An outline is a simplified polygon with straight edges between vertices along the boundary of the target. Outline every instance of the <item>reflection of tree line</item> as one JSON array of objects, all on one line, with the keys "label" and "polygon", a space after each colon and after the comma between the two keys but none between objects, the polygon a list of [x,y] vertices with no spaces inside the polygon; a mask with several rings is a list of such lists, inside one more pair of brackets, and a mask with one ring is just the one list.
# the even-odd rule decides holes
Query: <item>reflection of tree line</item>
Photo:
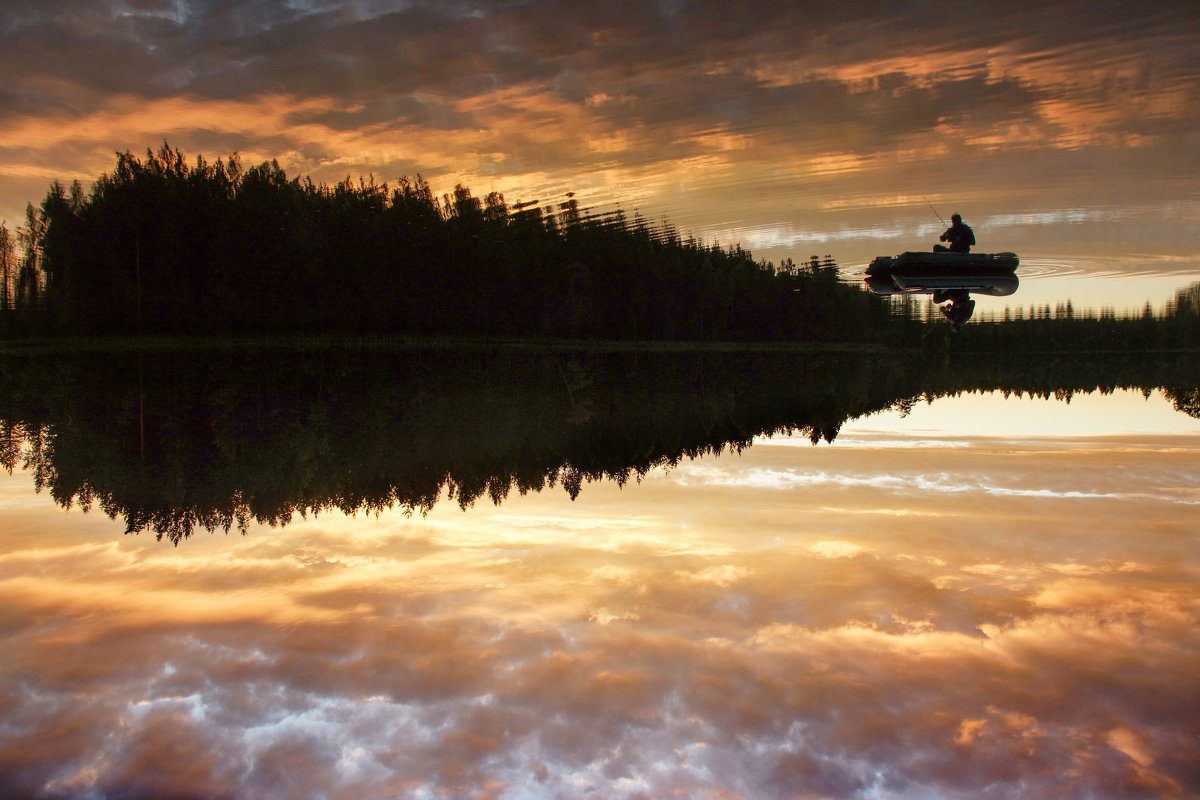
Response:
[{"label": "reflection of tree line", "polygon": [[832,442],[846,419],[940,395],[991,388],[1048,396],[1087,391],[1168,386],[1178,408],[1199,417],[1196,368],[1163,358],[1116,365],[1029,362],[911,363],[847,356],[816,357],[773,353],[524,354],[500,350],[346,352],[338,350],[266,351],[6,357],[0,378],[6,404],[0,423],[0,454],[7,469],[30,468],[36,484],[65,506],[97,504],[108,516],[125,518],[129,531],[150,530],[177,542],[196,529],[244,528],[251,520],[281,525],[297,514],[429,509],[446,493],[465,508],[484,496],[498,503],[510,494],[561,486],[574,498],[586,481],[613,480],[621,484],[686,458],[746,447],[756,435],[793,431]]},{"label": "reflection of tree line", "polygon": [[510,205],[495,191],[481,201],[462,185],[439,199],[424,181],[404,178],[389,186],[362,179],[330,187],[287,177],[274,161],[244,169],[236,156],[212,164],[199,157],[193,166],[166,144],[143,160],[126,153],[87,193],[77,181],[68,188],[55,183],[38,210],[31,206],[18,236],[23,247],[4,250],[3,321],[10,329],[73,333],[362,332],[561,336],[618,339],[779,340],[883,340],[898,324],[884,300],[839,281],[832,258],[776,267],[737,247],[724,248],[681,238],[669,225],[652,226],[618,212],[590,215],[569,195],[545,208],[535,202]]},{"label": "reflection of tree line", "polygon": [[427,352],[339,356],[320,351],[286,355],[114,356],[8,359],[4,370],[6,467],[31,466],[37,483],[63,505],[97,503],[108,515],[127,517],[130,530],[151,529],[177,540],[196,527],[227,528],[253,519],[280,524],[296,513],[373,511],[384,508],[427,509],[447,490],[464,508],[485,495],[498,502],[514,490],[524,492],[559,485],[575,496],[584,481],[611,479],[623,483],[658,467],[730,447],[739,449],[763,431],[800,429],[815,439],[834,437],[849,408],[859,414],[886,406],[891,398],[876,390],[863,365],[763,355],[696,355],[526,356],[479,351],[454,356]]},{"label": "reflection of tree line", "polygon": [[1161,390],[1177,411],[1200,419],[1200,367],[1190,353],[1161,352],[1135,353],[1128,357],[1073,355],[1034,357],[1023,355],[981,357],[970,355],[944,360],[925,372],[921,378],[931,388],[919,395],[896,403],[899,408],[923,400],[966,393],[996,391],[1009,395],[1061,400],[1069,403],[1076,394],[1111,394],[1119,389],[1139,391],[1148,396],[1152,391]]}]

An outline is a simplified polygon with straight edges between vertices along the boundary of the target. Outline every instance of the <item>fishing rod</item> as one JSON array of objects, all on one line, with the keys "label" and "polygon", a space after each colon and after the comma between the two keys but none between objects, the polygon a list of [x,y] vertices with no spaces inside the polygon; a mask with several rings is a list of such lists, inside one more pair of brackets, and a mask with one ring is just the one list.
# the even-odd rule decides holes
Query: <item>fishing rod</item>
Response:
[{"label": "fishing rod", "polygon": [[937,211],[935,207],[931,204],[929,204],[931,209],[942,223],[944,225],[948,225],[945,221]]}]

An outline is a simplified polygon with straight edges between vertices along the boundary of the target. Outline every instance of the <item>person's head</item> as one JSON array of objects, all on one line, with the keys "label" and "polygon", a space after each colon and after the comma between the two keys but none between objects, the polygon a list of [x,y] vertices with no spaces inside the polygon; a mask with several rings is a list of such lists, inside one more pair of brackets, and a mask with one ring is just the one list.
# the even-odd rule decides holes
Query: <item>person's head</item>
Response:
[{"label": "person's head", "polygon": [[957,224],[962,223],[962,218],[960,214],[954,213],[951,218],[952,223]]}]

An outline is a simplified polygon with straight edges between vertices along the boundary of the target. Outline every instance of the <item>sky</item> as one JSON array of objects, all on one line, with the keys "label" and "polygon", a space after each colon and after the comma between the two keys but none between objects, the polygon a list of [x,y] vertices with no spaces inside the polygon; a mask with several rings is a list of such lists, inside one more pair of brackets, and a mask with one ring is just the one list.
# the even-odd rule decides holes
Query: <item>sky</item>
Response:
[{"label": "sky", "polygon": [[1200,275],[1200,6],[1186,2],[954,2],[619,0],[461,0],[9,0],[0,7],[0,212],[12,229],[53,180],[89,182],[114,166],[116,151],[143,153],[163,142],[211,160],[237,151],[247,165],[275,158],[290,174],[330,183],[371,173],[380,182],[420,174],[440,193],[462,183],[479,195],[498,190],[510,201],[558,202],[569,191],[584,205],[621,208],[674,226],[702,241],[741,245],[769,261],[832,254],[850,278],[874,256],[928,248],[954,211],[975,227],[980,252],[1014,251],[1022,257],[1020,296],[983,304],[1065,302],[1133,309],[1160,304]]},{"label": "sky", "polygon": [[[1027,425],[993,437],[968,433],[956,423],[993,397],[967,395],[850,422],[832,445],[785,438],[761,440],[739,455],[703,458],[624,486],[591,482],[574,502],[559,488],[462,510],[448,501],[424,516],[330,514],[242,535],[201,534],[177,546],[123,533],[123,523],[33,494],[28,473],[0,477],[0,793],[33,797],[461,797],[484,798],[809,797],[888,800],[993,797],[1085,798],[1194,797],[1200,789],[1195,753],[1200,635],[1195,532],[1200,524],[1199,421],[1172,410],[1160,394],[1077,395],[1074,426],[1054,431],[1065,402],[1021,399],[1012,414]],[[1141,411],[1137,425],[1115,429],[1111,421],[1134,408]]]}]

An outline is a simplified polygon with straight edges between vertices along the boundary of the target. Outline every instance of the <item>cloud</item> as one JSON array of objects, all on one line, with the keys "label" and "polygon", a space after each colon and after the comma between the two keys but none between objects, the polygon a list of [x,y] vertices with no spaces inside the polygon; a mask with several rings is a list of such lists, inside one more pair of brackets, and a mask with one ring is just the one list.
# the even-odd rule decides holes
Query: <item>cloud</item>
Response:
[{"label": "cloud", "polygon": [[[429,170],[479,171],[474,155],[500,152],[504,176],[519,183],[530,171],[594,169],[598,160],[625,169],[704,156],[716,141],[739,143],[722,169],[746,170],[786,159],[797,176],[824,177],[882,170],[1006,147],[1079,147],[1151,119],[1182,119],[1195,112],[1190,99],[1190,52],[1175,33],[1197,24],[1189,13],[1141,16],[1117,38],[1092,8],[1086,25],[1054,25],[1070,11],[1021,8],[958,25],[957,14],[896,12],[889,18],[850,3],[803,13],[766,2],[740,5],[736,14],[709,4],[682,4],[676,9],[644,3],[554,5],[534,1],[495,5],[425,3],[273,4],[192,2],[155,5],[94,4],[82,15],[76,3],[29,6],[3,19],[4,63],[10,85],[38,88],[4,105],[28,146],[53,151],[58,137],[42,138],[28,120],[45,117],[61,128],[96,132],[105,152],[153,145],[171,131],[186,148],[211,126],[233,145],[271,156],[310,153],[295,165],[308,169],[327,159],[379,172],[400,158],[353,144],[370,129],[405,149],[408,161]],[[259,129],[242,132],[247,115],[237,107],[294,105],[291,121],[267,114]],[[1160,76],[1167,86],[1141,95],[1149,105],[1131,111],[1119,86],[1147,87]],[[113,98],[128,98],[129,125],[93,125],[96,114],[119,112]],[[176,97],[208,111],[206,125],[193,125],[167,102]],[[438,131],[457,133],[446,154],[428,152]],[[618,141],[591,154],[568,143]],[[1144,129],[1139,137],[1187,136],[1184,124],[1173,133]],[[490,146],[474,140],[482,130],[494,132]],[[158,123],[138,123],[138,112]]]}]

